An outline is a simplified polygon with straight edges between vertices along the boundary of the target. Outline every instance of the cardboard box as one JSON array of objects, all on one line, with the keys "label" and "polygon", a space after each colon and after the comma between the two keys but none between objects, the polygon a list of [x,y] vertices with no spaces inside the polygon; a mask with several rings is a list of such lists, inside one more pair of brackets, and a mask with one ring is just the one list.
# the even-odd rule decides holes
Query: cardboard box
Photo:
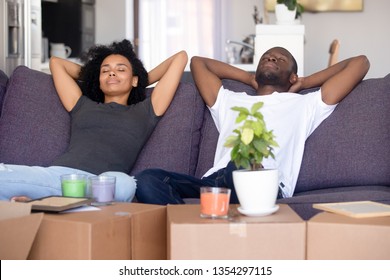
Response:
[{"label": "cardboard box", "polygon": [[357,260],[362,259],[366,260],[371,259],[377,260],[382,259],[390,260],[390,217],[362,218],[354,218],[332,213],[322,212],[310,219],[307,223],[307,259],[318,260],[334,260],[338,259]]},{"label": "cardboard box", "polygon": [[200,205],[167,205],[168,239],[168,259],[233,259],[289,259],[305,259],[306,224],[288,205],[280,205],[280,209],[275,213],[271,215],[262,217],[249,217],[239,214],[237,210],[237,205],[231,205],[229,211],[229,220],[220,220],[200,218]]},{"label": "cardboard box", "polygon": [[31,206],[23,203],[15,203],[3,201],[0,201],[0,260],[26,260],[29,253],[37,232],[41,223],[43,217],[43,213],[37,214],[31,214]]},{"label": "cardboard box", "polygon": [[166,207],[162,206],[133,203],[116,203],[112,205],[100,207],[102,211],[93,211],[58,214],[45,214],[28,259],[105,259],[166,259],[167,255],[166,248]]}]

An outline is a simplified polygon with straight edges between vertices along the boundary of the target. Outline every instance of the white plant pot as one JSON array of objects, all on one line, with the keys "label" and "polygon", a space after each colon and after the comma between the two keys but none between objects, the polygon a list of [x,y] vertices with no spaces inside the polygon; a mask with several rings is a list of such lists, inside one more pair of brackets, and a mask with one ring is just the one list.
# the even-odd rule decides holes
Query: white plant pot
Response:
[{"label": "white plant pot", "polygon": [[296,7],[293,11],[289,10],[288,9],[286,5],[282,4],[276,4],[275,7],[275,11],[276,23],[279,24],[296,24],[295,18],[296,14]]},{"label": "white plant pot", "polygon": [[233,180],[238,199],[240,203],[241,210],[251,213],[262,213],[275,208],[278,191],[278,169],[264,169],[256,171],[244,170],[237,170],[233,171]]}]

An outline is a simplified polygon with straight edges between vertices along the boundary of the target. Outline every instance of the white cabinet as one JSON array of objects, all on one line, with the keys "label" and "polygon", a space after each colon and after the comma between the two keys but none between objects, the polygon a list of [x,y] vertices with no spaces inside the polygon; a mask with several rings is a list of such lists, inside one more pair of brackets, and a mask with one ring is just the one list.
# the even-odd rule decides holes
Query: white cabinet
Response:
[{"label": "white cabinet", "polygon": [[264,52],[273,47],[279,46],[288,49],[295,58],[297,62],[298,66],[298,76],[304,76],[304,41],[305,25],[277,25],[257,24],[256,27],[255,48],[255,52],[254,61],[256,65]]}]

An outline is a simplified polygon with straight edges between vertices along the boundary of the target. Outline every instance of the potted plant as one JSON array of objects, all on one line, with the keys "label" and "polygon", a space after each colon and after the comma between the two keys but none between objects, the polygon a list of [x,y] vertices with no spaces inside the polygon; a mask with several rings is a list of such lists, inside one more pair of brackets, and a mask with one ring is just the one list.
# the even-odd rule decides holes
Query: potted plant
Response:
[{"label": "potted plant", "polygon": [[272,131],[268,131],[262,114],[259,110],[263,106],[263,102],[259,102],[252,105],[250,110],[244,107],[233,107],[232,110],[239,113],[236,119],[236,123],[243,123],[232,132],[236,134],[229,136],[224,146],[232,148],[231,155],[231,159],[238,168],[244,168],[233,171],[233,180],[235,188],[240,204],[239,211],[244,214],[254,216],[266,215],[274,212],[279,208],[275,204],[278,191],[278,169],[264,169],[262,163],[263,159],[270,157],[274,158],[273,148],[278,146]]},{"label": "potted plant", "polygon": [[275,14],[277,22],[277,23],[282,24],[292,24],[296,21],[295,20],[299,18],[304,11],[304,7],[296,0],[277,0],[275,8]]}]

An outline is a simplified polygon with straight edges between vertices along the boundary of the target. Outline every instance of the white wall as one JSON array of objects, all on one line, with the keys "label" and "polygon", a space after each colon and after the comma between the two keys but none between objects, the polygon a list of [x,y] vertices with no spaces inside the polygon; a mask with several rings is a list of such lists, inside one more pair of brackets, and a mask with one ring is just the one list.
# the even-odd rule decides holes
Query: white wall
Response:
[{"label": "white wall", "polygon": [[366,77],[383,77],[390,72],[390,34],[389,30],[390,24],[390,1],[386,0],[364,0],[364,12],[346,13],[320,13],[316,14],[308,13],[304,13],[302,21],[306,28],[305,63],[305,71],[309,73],[316,71],[327,65],[329,46],[331,41],[335,38],[340,39],[340,59],[344,59],[354,55],[363,54],[367,55],[371,63],[370,69]]},{"label": "white wall", "polygon": [[[329,48],[331,41],[335,38],[339,39],[341,44],[339,59],[344,59],[354,55],[363,54],[367,55],[372,64],[366,78],[382,77],[390,73],[390,1],[386,0],[364,0],[364,8],[362,12],[341,12],[303,13],[302,22],[305,26],[306,31],[305,38],[305,54],[304,63],[305,75],[312,73],[321,69],[327,65]],[[254,33],[254,22],[252,16],[253,10],[253,6],[256,5],[260,8],[260,15],[264,16],[263,9],[263,0],[226,0],[231,2],[232,9],[229,10],[231,21],[227,23],[229,27],[227,37],[234,40],[243,39],[246,35]],[[275,23],[275,18],[274,13],[269,13],[270,24]]]}]

